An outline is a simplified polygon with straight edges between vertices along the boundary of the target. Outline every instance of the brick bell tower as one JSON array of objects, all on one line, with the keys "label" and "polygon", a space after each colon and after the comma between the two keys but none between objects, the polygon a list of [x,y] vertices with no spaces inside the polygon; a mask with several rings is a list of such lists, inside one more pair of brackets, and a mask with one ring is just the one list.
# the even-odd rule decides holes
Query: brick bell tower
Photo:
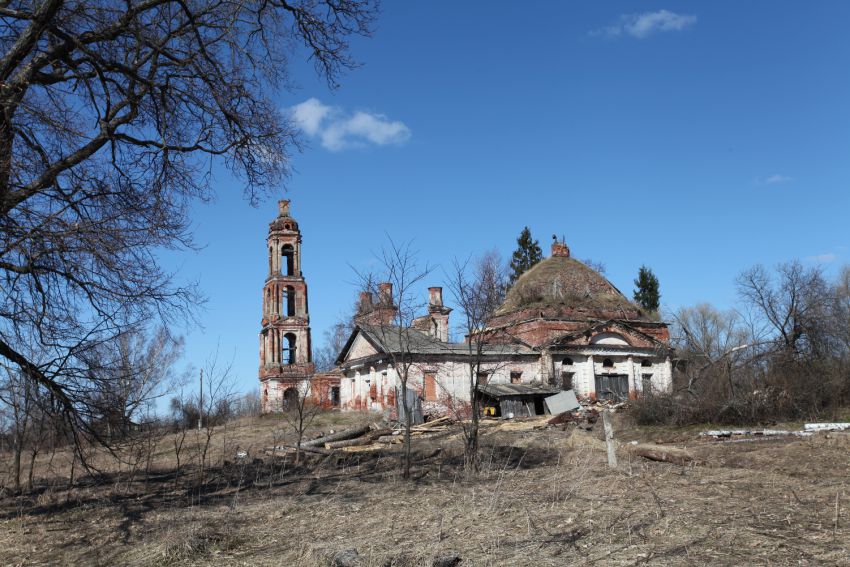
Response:
[{"label": "brick bell tower", "polygon": [[307,290],[307,286],[301,271],[301,234],[297,223],[290,215],[290,200],[280,200],[279,205],[279,215],[270,223],[267,241],[268,257],[268,274],[263,287],[263,310],[260,337],[260,363],[259,374],[262,406],[263,412],[278,411],[284,408],[287,399],[304,391],[306,383],[314,373],[315,367],[312,361]]}]

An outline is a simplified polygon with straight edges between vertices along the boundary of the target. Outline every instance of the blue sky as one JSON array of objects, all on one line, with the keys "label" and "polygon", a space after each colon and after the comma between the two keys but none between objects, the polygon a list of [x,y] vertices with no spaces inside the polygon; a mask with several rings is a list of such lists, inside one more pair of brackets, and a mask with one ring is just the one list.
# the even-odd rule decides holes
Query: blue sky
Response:
[{"label": "blue sky", "polygon": [[[414,240],[423,261],[448,266],[452,259],[496,248],[507,258],[526,224],[547,252],[552,233],[565,236],[574,256],[605,262],[609,279],[629,296],[640,264],[650,265],[660,279],[663,305],[668,308],[708,301],[725,308],[735,305],[734,276],[754,263],[774,264],[796,258],[823,266],[829,275],[850,259],[850,233],[846,226],[850,172],[850,2],[525,2],[386,2],[373,38],[352,42],[352,54],[364,65],[343,77],[340,89],[331,92],[306,63],[292,68],[299,88],[274,94],[283,112],[296,112],[304,130],[305,150],[294,157],[295,173],[284,190],[304,235],[302,267],[308,283],[314,344],[321,344],[324,332],[352,303],[356,292],[352,267],[365,268],[388,234],[398,241]],[[233,359],[241,390],[256,388],[262,287],[266,271],[265,235],[277,209],[274,197],[254,210],[241,197],[241,182],[219,172],[216,202],[192,210],[201,251],[178,256],[179,279],[198,281],[210,301],[199,315],[203,328],[188,329],[185,363],[198,365],[218,346],[222,357]],[[438,268],[427,283],[441,286],[444,275]]]}]

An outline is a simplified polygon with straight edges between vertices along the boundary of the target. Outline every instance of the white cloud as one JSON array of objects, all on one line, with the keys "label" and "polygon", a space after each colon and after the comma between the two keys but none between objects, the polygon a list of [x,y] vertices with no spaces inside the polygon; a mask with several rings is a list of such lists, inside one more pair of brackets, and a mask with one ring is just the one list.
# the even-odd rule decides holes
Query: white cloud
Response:
[{"label": "white cloud", "polygon": [[756,178],[756,184],[761,185],[774,185],[788,183],[794,180],[789,176],[778,174],[774,174],[769,176]]},{"label": "white cloud", "polygon": [[338,107],[325,105],[315,98],[311,98],[306,101],[290,108],[291,116],[302,130],[308,135],[319,139],[323,147],[333,151],[372,144],[380,146],[405,143],[411,136],[411,131],[403,122],[390,120],[386,115],[361,111],[349,113]]},{"label": "white cloud", "polygon": [[626,34],[638,39],[643,39],[653,34],[662,32],[681,31],[697,23],[697,16],[691,15],[677,14],[664,9],[654,12],[648,12],[637,14],[627,14],[621,15],[617,24],[592,31],[590,35],[597,36],[617,37]]},{"label": "white cloud", "polygon": [[291,107],[292,116],[300,128],[306,133],[311,136],[315,136],[319,131],[322,121],[333,111],[332,107],[323,104],[315,98],[310,98],[304,102]]},{"label": "white cloud", "polygon": [[837,255],[834,253],[826,253],[822,254],[808,257],[806,259],[812,262],[821,263],[832,263],[837,259]]}]

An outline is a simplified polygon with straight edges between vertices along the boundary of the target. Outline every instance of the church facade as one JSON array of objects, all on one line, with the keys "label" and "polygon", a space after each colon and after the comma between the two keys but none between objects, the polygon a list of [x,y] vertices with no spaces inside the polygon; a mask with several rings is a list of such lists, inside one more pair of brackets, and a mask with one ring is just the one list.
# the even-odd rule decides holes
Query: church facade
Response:
[{"label": "church facade", "polygon": [[406,329],[395,327],[397,309],[390,284],[381,284],[377,299],[368,293],[361,294],[358,323],[336,361],[342,373],[340,390],[342,408],[381,411],[395,408],[400,379],[392,360],[410,359],[408,384],[417,394],[426,408],[444,409],[468,404],[473,394],[470,388],[470,365],[479,361],[477,374],[481,395],[496,392],[534,397],[572,388],[580,398],[622,400],[636,397],[649,390],[664,392],[672,389],[672,356],[667,325],[637,307],[600,274],[572,257],[564,242],[554,242],[551,256],[534,266],[517,280],[484,331],[483,348],[479,353],[467,341],[449,342],[449,309],[443,305],[441,288],[430,288],[427,312]]}]

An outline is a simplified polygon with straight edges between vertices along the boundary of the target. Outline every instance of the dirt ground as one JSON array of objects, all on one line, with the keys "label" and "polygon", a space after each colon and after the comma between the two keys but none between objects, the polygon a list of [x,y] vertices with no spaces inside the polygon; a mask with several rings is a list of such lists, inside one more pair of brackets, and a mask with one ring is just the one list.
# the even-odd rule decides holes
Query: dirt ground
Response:
[{"label": "dirt ground", "polygon": [[[356,549],[356,566],[431,566],[435,559],[452,553],[460,555],[462,565],[847,565],[850,560],[850,434],[828,433],[812,437],[741,443],[716,443],[700,438],[695,431],[637,428],[619,419],[615,434],[622,443],[635,440],[659,442],[691,451],[698,463],[686,466],[649,461],[620,450],[617,470],[608,469],[600,426],[590,433],[575,428],[535,430],[532,423],[489,428],[482,441],[482,473],[474,479],[464,478],[459,437],[415,442],[414,482],[399,478],[399,445],[379,451],[313,456],[296,468],[289,458],[264,456],[259,448],[271,445],[277,425],[273,420],[249,419],[229,426],[228,439],[218,430],[211,446],[221,448],[212,457],[204,490],[190,482],[200,473],[189,465],[177,479],[168,458],[171,439],[161,439],[156,464],[147,475],[108,474],[84,479],[86,485],[66,492],[57,481],[26,497],[10,496],[0,501],[0,565],[332,565],[335,554]],[[364,417],[326,416],[319,427],[341,427]],[[223,463],[236,447],[249,451],[251,458]]]}]

